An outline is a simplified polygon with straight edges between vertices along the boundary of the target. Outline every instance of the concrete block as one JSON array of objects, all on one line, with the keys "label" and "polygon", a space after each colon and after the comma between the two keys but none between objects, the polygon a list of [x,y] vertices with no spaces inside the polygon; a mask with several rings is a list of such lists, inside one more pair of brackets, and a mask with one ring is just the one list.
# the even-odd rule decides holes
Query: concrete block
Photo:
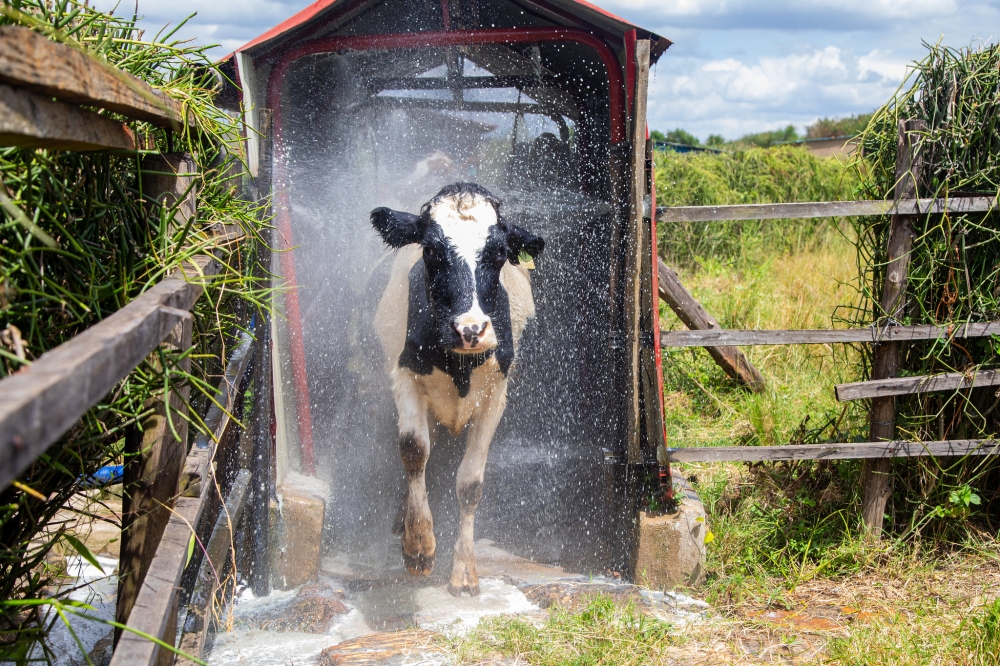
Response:
[{"label": "concrete block", "polygon": [[708,530],[704,506],[685,479],[674,475],[674,485],[679,502],[678,510],[674,513],[657,515],[641,512],[639,518],[639,541],[636,568],[636,581],[650,588],[664,590],[680,587],[694,587],[704,582],[705,540]]},{"label": "concrete block", "polygon": [[274,548],[272,552],[272,584],[278,589],[290,589],[318,579],[326,498],[327,494],[324,486],[315,479],[289,473],[278,490],[279,502],[277,507],[272,507],[272,533],[274,537]]}]

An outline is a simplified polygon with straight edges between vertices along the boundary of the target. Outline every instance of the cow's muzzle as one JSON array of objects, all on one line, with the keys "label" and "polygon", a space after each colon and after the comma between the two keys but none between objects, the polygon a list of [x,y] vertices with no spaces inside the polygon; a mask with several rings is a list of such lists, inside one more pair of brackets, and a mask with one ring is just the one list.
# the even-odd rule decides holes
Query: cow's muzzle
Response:
[{"label": "cow's muzzle", "polygon": [[464,315],[454,319],[453,326],[459,337],[460,341],[453,351],[460,353],[480,353],[497,347],[497,340],[494,328],[489,317],[479,314],[478,316],[470,315]]}]

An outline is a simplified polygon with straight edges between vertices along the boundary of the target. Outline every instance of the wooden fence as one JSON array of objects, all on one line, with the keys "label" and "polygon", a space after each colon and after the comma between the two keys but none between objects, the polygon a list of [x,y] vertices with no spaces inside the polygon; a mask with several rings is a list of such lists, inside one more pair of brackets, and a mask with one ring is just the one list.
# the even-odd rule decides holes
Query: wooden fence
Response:
[{"label": "wooden fence", "polygon": [[675,273],[660,260],[659,294],[691,330],[661,332],[661,347],[705,346],[725,372],[759,391],[764,381],[737,347],[743,345],[866,343],[875,345],[872,379],[834,387],[838,401],[871,399],[870,442],[795,446],[696,448],[668,448],[669,460],[681,462],[733,460],[743,461],[865,458],[863,518],[873,534],[880,533],[888,494],[888,461],[895,457],[998,454],[997,443],[990,440],[963,440],[928,442],[895,441],[895,395],[952,390],[1000,384],[1000,370],[896,378],[900,342],[917,340],[970,338],[1000,334],[1000,322],[905,326],[895,325],[895,316],[903,311],[915,218],[926,214],[984,212],[998,210],[997,198],[981,196],[928,199],[915,198],[916,184],[924,167],[912,140],[924,127],[913,120],[899,126],[895,198],[891,201],[822,202],[720,206],[694,206],[657,208],[659,222],[818,218],[891,214],[887,274],[880,304],[886,323],[863,329],[752,331],[722,330],[680,284]]},{"label": "wooden fence", "polygon": [[[213,466],[219,446],[249,446],[233,442],[240,430],[230,416],[239,412],[252,365],[260,387],[270,395],[269,322],[256,325],[256,339],[246,334],[239,347],[231,353],[213,405],[204,419],[211,435],[196,437],[189,451],[185,419],[175,420],[180,441],[160,422],[167,409],[180,410],[187,402],[169,394],[156,400],[140,446],[125,464],[125,486],[131,502],[122,535],[117,619],[129,628],[118,637],[112,665],[172,663],[175,656],[141,634],[174,644],[182,573],[188,568],[194,531],[204,534],[206,560],[198,548],[190,567],[222,572],[230,558],[231,530],[246,507],[253,520],[266,522],[266,508],[260,508],[262,480],[249,470],[231,470],[232,482],[222,481]],[[129,304],[0,382],[0,487],[6,487],[161,344],[183,350],[191,345],[192,307],[221,268],[213,256],[202,256],[187,263]],[[189,122],[180,103],[138,79],[78,49],[58,43],[23,27],[0,26],[0,145],[80,151],[105,150],[136,152],[138,141],[127,125],[82,107],[102,108],[176,132]],[[143,159],[145,185],[144,194],[158,201],[165,195],[185,221],[194,216],[194,161],[182,154],[147,155]],[[207,625],[204,621],[216,589],[202,575],[197,578],[181,643],[200,657]],[[217,247],[241,241],[238,229],[216,228]],[[270,445],[270,431],[257,427],[249,444],[255,449]],[[257,396],[252,409],[270,414],[271,404]],[[224,505],[232,522],[215,518]],[[254,554],[266,553],[266,544],[253,543]],[[265,524],[257,538],[268,538]]]}]

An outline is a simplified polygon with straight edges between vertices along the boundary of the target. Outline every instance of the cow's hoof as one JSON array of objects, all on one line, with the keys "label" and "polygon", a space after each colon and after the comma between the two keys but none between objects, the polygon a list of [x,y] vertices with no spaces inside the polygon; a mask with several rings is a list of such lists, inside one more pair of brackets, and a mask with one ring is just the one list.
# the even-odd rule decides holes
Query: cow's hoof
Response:
[{"label": "cow's hoof", "polygon": [[469,594],[470,597],[477,597],[480,593],[480,587],[478,583],[477,584],[458,586],[450,584],[447,587],[448,591],[452,596],[459,597],[465,592]]},{"label": "cow's hoof", "polygon": [[403,557],[406,568],[411,575],[430,576],[434,568],[435,558],[433,554],[428,556],[421,554],[410,555],[403,551]]}]

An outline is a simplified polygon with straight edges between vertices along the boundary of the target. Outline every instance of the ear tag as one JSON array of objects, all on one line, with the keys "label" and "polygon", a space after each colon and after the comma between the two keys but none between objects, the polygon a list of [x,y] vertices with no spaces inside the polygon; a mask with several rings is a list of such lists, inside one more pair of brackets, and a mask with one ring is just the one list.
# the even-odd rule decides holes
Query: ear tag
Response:
[{"label": "ear tag", "polygon": [[535,265],[533,259],[524,249],[519,252],[518,259],[519,263],[524,266],[528,270],[535,270]]}]

